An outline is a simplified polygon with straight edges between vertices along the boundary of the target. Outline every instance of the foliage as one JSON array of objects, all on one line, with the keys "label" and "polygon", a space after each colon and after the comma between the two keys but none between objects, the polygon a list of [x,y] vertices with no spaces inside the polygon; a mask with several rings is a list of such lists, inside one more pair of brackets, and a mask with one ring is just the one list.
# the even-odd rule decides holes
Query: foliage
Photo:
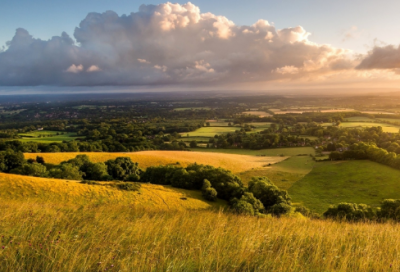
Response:
[{"label": "foliage", "polygon": [[202,194],[205,199],[211,201],[216,201],[217,199],[217,195],[218,195],[217,191],[213,188],[212,187],[210,182],[206,179],[205,179],[203,183],[202,190]]},{"label": "foliage", "polygon": [[79,169],[78,167],[73,165],[74,164],[67,163],[63,163],[49,171],[49,176],[54,178],[61,179],[81,180],[83,175],[83,174]]},{"label": "foliage", "polygon": [[47,167],[39,163],[34,162],[32,163],[25,163],[21,166],[17,168],[12,169],[9,173],[24,175],[39,177],[42,177],[46,175]]},{"label": "foliage", "polygon": [[261,201],[266,209],[270,212],[274,214],[278,215],[290,212],[291,208],[291,199],[287,192],[288,191],[281,190],[271,182],[268,178],[264,177],[253,177],[251,181],[250,181],[248,185],[248,189],[255,197]]},{"label": "foliage", "polygon": [[353,221],[360,221],[371,220],[376,218],[376,212],[369,206],[364,204],[346,203],[340,203],[337,205],[333,205],[325,212],[323,214],[326,218],[330,218],[335,219]]},{"label": "foliage", "polygon": [[240,199],[235,198],[231,199],[230,203],[232,210],[236,212],[241,214],[254,215],[258,215],[259,213],[263,213],[265,210],[264,206],[260,200],[255,197],[252,193],[246,192],[240,198]]},{"label": "foliage", "polygon": [[114,160],[110,160],[106,161],[107,168],[108,172],[113,178],[117,180],[128,181],[136,181],[140,180],[140,176],[142,172],[143,171],[139,168],[138,163],[134,163],[129,157],[119,157]]}]

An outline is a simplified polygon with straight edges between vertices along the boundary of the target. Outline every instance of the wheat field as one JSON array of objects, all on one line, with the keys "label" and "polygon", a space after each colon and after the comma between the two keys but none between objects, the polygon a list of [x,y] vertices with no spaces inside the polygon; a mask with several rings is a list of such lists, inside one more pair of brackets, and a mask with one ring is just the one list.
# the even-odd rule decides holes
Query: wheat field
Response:
[{"label": "wheat field", "polygon": [[84,154],[88,155],[93,162],[104,162],[110,159],[114,159],[118,157],[130,157],[134,162],[138,162],[140,167],[145,168],[152,166],[172,164],[176,164],[178,162],[185,167],[188,165],[193,163],[211,165],[215,167],[221,167],[230,170],[235,173],[243,172],[250,169],[263,167],[269,164],[273,164],[282,161],[288,157],[279,157],[257,156],[230,154],[197,152],[179,151],[140,151],[142,152],[124,153],[87,152],[77,153],[24,153],[26,159],[30,158],[34,159],[38,156],[42,156],[47,163],[58,164],[63,161],[75,158],[77,155]]}]

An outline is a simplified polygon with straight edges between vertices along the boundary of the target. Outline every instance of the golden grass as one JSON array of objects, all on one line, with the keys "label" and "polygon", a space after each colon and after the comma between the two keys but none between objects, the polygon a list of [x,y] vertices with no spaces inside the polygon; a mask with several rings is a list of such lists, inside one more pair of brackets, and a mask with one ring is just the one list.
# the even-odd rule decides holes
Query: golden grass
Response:
[{"label": "golden grass", "polygon": [[47,204],[33,202],[1,201],[0,206],[0,266],[2,271],[163,271],[332,271],[400,271],[399,249],[400,239],[400,224],[355,224],[288,218],[259,218],[233,215],[209,211],[157,212],[120,205],[102,205],[72,206],[59,203]]},{"label": "golden grass", "polygon": [[143,152],[123,153],[106,153],[102,152],[76,153],[24,153],[26,159],[32,158],[34,159],[37,155],[42,156],[47,163],[59,164],[60,162],[74,158],[78,155],[83,154],[87,154],[93,162],[102,162],[119,157],[130,157],[134,162],[138,162],[140,167],[145,168],[152,166],[172,164],[176,164],[178,162],[185,167],[190,164],[194,163],[210,165],[217,167],[221,167],[230,170],[235,173],[242,172],[254,168],[263,167],[268,164],[273,164],[282,161],[288,157],[267,157],[244,155],[231,154],[215,153],[211,154],[203,152],[171,151],[141,151]]},{"label": "golden grass", "polygon": [[24,176],[0,173],[0,200],[11,200],[32,199],[47,202],[53,202],[77,204],[103,203],[132,205],[132,207],[147,207],[156,210],[174,210],[197,209],[205,209],[224,205],[223,201],[214,203],[203,200],[200,191],[192,191],[164,186],[148,184],[142,184],[141,188],[138,192],[124,191],[108,186],[80,184],[76,181],[72,181]]}]

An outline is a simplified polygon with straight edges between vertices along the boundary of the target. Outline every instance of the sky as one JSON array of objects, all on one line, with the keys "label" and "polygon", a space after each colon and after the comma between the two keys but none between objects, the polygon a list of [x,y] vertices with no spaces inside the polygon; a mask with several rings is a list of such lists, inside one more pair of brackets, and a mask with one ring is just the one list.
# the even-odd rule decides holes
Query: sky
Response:
[{"label": "sky", "polygon": [[162,1],[92,0],[21,0],[17,1],[1,0],[0,5],[0,85],[0,91],[9,88],[36,86],[74,87],[113,86],[139,88],[171,89],[175,88],[192,89],[248,89],[261,90],[287,88],[396,88],[399,82],[400,56],[400,15],[400,1],[389,0],[377,1],[370,0],[334,1],[308,0],[263,0],[229,1],[223,0],[177,1],[173,4]]}]

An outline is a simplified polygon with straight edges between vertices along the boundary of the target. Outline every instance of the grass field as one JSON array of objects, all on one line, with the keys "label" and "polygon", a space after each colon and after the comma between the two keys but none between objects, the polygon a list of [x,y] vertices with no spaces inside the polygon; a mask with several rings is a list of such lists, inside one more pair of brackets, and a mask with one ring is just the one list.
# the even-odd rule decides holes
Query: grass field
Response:
[{"label": "grass field", "polygon": [[289,158],[265,168],[252,169],[238,174],[242,179],[245,184],[246,184],[250,181],[252,177],[257,176],[265,176],[269,178],[272,182],[280,188],[285,190],[289,190],[296,182],[300,180],[311,171],[315,163],[310,156],[293,156]]},{"label": "grass field", "polygon": [[[147,184],[143,184],[138,192],[122,191],[110,186],[92,185],[82,184],[72,180],[68,181],[63,180],[16,175],[0,173],[0,199],[3,201],[29,199],[44,202],[55,202],[67,204],[77,204],[81,205],[94,204],[116,204],[131,205],[134,207],[150,208],[154,210],[173,210],[196,209],[204,209],[223,206],[223,200],[216,203],[205,201],[202,197],[200,191],[192,191],[165,186]],[[188,198],[182,201],[182,197]]]},{"label": "grass field", "polygon": [[47,163],[59,164],[60,162],[74,158],[80,154],[87,154],[93,162],[103,162],[110,159],[114,159],[118,157],[130,157],[134,162],[138,162],[140,167],[145,168],[150,166],[161,165],[176,164],[178,161],[182,167],[194,163],[209,165],[220,167],[230,170],[235,173],[242,172],[254,168],[264,167],[265,165],[279,162],[285,159],[287,157],[277,157],[241,155],[230,155],[222,153],[217,153],[211,154],[204,152],[172,151],[141,151],[143,152],[125,153],[103,153],[99,152],[87,153],[25,153],[25,159],[36,158],[37,155],[42,156]]},{"label": "grass field", "polygon": [[400,263],[398,246],[400,242],[400,224],[372,224],[364,223],[352,224],[327,221],[290,218],[261,218],[242,216],[227,213],[207,211],[157,211],[119,204],[113,205],[104,204],[79,206],[67,205],[58,201],[53,203],[27,201],[0,201],[0,232],[2,236],[0,251],[0,265],[2,271],[161,271],[275,271],[279,272],[322,271],[400,271]]},{"label": "grass field", "polygon": [[357,116],[353,117],[349,117],[345,119],[346,121],[353,122],[373,122],[374,120],[374,119],[367,117],[360,116]]},{"label": "grass field", "polygon": [[400,128],[400,126],[397,126],[383,123],[367,122],[344,122],[340,124],[340,127],[347,128],[367,127],[374,127],[381,126],[384,132],[398,133]]},{"label": "grass field", "polygon": [[209,107],[193,107],[189,108],[175,108],[174,111],[178,111],[193,110],[211,110],[211,108]]},{"label": "grass field", "polygon": [[273,116],[271,114],[264,111],[245,111],[243,112],[242,113],[242,114],[249,115],[253,115],[261,117]]},{"label": "grass field", "polygon": [[285,148],[263,149],[259,150],[239,149],[192,149],[193,151],[204,152],[218,153],[233,154],[247,155],[258,156],[264,155],[265,156],[281,156],[279,155],[288,156],[295,156],[301,154],[310,154],[314,155],[316,153],[315,152],[314,148],[310,147],[293,147],[291,148]]},{"label": "grass field", "polygon": [[44,143],[55,142],[70,141],[74,140],[78,138],[76,133],[70,133],[66,132],[65,131],[63,135],[57,135],[57,133],[61,133],[63,132],[55,131],[47,131],[43,130],[45,131],[34,131],[26,133],[22,133],[18,134],[23,138],[17,140],[19,140],[23,142],[39,142]]},{"label": "grass field", "polygon": [[302,179],[291,186],[289,192],[295,202],[300,202],[315,211],[321,213],[325,211],[332,204],[336,204],[341,202],[362,203],[375,206],[379,205],[382,200],[391,198],[398,199],[400,194],[400,171],[374,162],[364,161],[325,162],[316,163],[312,171]]}]

